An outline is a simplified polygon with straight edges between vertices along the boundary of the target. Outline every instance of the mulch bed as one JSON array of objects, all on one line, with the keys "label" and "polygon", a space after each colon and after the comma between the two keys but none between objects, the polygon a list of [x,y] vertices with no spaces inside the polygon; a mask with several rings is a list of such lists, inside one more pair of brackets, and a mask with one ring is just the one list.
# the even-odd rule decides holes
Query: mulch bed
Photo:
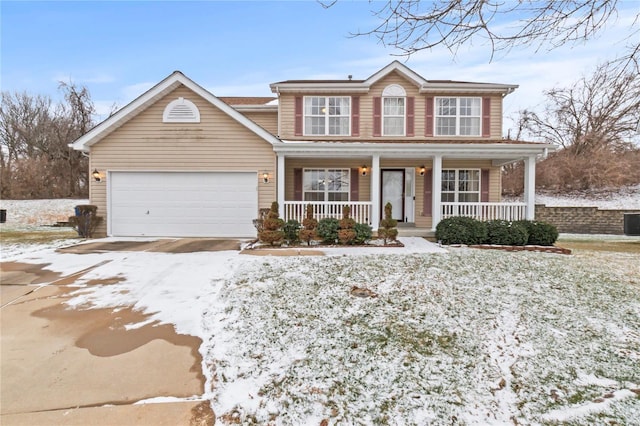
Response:
[{"label": "mulch bed", "polygon": [[529,251],[550,253],[563,254],[569,255],[573,252],[569,249],[553,246],[540,246],[534,245],[522,246],[500,245],[480,244],[482,245],[469,245],[468,247],[472,248],[483,249],[494,249],[508,251]]}]

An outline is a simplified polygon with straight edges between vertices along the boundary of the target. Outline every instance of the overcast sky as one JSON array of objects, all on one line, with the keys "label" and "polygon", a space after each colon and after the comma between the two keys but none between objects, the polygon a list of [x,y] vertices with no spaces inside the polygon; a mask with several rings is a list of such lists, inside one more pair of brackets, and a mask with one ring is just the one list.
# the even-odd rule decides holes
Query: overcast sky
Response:
[{"label": "overcast sky", "polygon": [[[550,51],[521,48],[496,56],[490,64],[490,49],[479,41],[460,49],[455,59],[446,49],[419,52],[409,59],[392,56],[399,53],[369,37],[350,37],[350,33],[372,28],[378,22],[371,12],[377,3],[340,1],[328,10],[315,1],[293,2],[37,2],[0,2],[1,24],[1,90],[29,92],[59,98],[58,81],[70,81],[87,86],[100,113],[106,113],[114,103],[122,107],[175,70],[179,70],[217,96],[272,96],[268,83],[289,79],[345,78],[350,74],[356,79],[365,79],[395,59],[399,59],[425,78],[517,84],[521,87],[505,99],[505,113],[508,118],[523,108],[534,108],[543,101],[542,90],[568,85],[593,69],[598,62],[613,58],[623,52],[630,26],[640,7],[637,0],[624,0],[620,14],[594,41]],[[504,133],[513,125],[506,119]]]}]

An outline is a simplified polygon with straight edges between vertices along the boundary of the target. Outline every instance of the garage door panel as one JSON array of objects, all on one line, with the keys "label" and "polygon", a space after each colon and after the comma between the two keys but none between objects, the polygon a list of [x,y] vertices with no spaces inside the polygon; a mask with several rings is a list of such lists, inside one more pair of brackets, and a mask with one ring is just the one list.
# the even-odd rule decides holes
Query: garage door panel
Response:
[{"label": "garage door panel", "polygon": [[212,172],[208,173],[130,172],[113,172],[111,176],[110,203],[110,212],[111,234],[117,236],[208,236],[231,237],[254,237],[256,232],[252,222],[257,215],[257,173]]}]

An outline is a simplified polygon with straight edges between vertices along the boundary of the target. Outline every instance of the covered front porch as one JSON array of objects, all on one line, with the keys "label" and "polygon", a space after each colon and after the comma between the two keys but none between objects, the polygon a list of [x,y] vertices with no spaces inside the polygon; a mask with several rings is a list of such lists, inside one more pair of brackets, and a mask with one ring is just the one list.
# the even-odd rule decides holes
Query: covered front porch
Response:
[{"label": "covered front porch", "polygon": [[[547,145],[491,143],[475,144],[417,144],[300,142],[292,143],[283,142],[274,147],[277,155],[277,199],[282,219],[303,222],[308,204],[312,206],[315,219],[341,218],[344,206],[349,206],[352,218],[360,223],[367,223],[375,229],[379,226],[385,203],[390,202],[393,207],[393,217],[398,220],[400,230],[411,228],[433,231],[442,219],[453,216],[467,216],[482,220],[504,219],[509,221],[534,218],[536,157],[544,152]],[[501,201],[501,165],[525,159],[524,201],[516,203]]]}]

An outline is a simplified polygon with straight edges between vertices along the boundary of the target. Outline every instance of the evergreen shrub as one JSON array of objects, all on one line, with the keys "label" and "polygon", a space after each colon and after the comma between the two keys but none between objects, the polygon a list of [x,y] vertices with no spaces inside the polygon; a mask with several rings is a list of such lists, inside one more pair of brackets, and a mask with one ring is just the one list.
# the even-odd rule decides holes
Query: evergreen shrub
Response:
[{"label": "evergreen shrub", "polygon": [[552,246],[557,241],[559,234],[555,226],[547,222],[539,221],[522,220],[517,222],[526,228],[528,233],[528,239],[527,244],[531,245]]},{"label": "evergreen shrub", "polygon": [[436,239],[446,245],[455,244],[464,244],[468,245],[485,243],[487,236],[487,229],[485,223],[468,217],[459,216],[455,216],[444,219],[437,224],[436,229]]},{"label": "evergreen shrub", "polygon": [[486,243],[500,245],[512,245],[521,246],[527,244],[528,238],[528,233],[525,226],[517,222],[511,222],[504,220],[493,220],[486,222],[487,236]]},{"label": "evergreen shrub", "polygon": [[324,243],[329,244],[335,244],[338,238],[338,233],[340,222],[338,219],[332,218],[324,218],[319,221],[316,231],[318,236]]}]

